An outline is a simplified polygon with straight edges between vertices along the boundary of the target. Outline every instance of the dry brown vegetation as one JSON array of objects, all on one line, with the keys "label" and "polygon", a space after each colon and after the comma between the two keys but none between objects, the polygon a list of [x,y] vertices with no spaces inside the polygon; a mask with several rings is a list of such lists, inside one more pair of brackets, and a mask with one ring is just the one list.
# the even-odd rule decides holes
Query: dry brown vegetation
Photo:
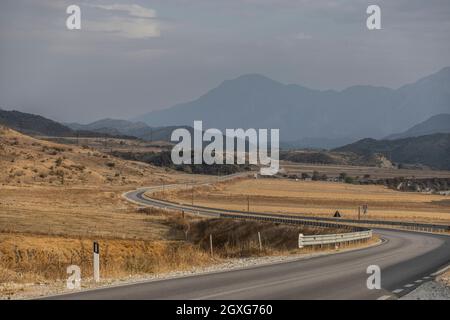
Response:
[{"label": "dry brown vegetation", "polygon": [[[0,284],[0,292],[5,292],[5,281],[22,284],[53,280],[63,275],[68,263],[76,262],[82,265],[89,264],[92,240],[99,240],[106,249],[105,274],[110,275],[173,270],[205,263],[204,253],[189,244],[183,244],[172,236],[171,228],[167,223],[167,217],[162,214],[142,212],[120,197],[123,192],[144,185],[156,185],[187,180],[186,176],[145,164],[117,159],[91,148],[66,145],[35,139],[0,126]],[[194,179],[201,181],[205,177],[198,176]]]},{"label": "dry brown vegetation", "polygon": [[165,178],[168,182],[172,179],[166,174],[165,170],[137,162],[124,161],[110,156],[92,148],[58,144],[33,138],[3,127],[0,130],[0,181],[2,185],[15,186],[24,184],[65,186],[76,185],[139,185],[160,182]]},{"label": "dry brown vegetation", "polygon": [[382,179],[399,177],[410,178],[450,178],[450,171],[443,171],[427,169],[399,169],[387,166],[387,167],[354,166],[346,165],[328,165],[308,164],[304,164],[285,161],[281,161],[280,164],[283,172],[287,174],[295,174],[300,175],[305,172],[311,176],[315,171],[322,175],[324,174],[328,177],[339,177],[340,173],[345,173],[349,176],[354,177],[363,177],[368,174],[373,179]]},{"label": "dry brown vegetation", "polygon": [[110,239],[57,237],[29,235],[15,235],[0,234],[0,252],[2,256],[2,262],[0,266],[0,282],[42,282],[59,280],[67,278],[66,269],[69,265],[75,264],[81,267],[83,279],[92,277],[92,240],[98,240],[101,248],[101,266],[102,277],[107,278],[146,273],[150,274],[178,270],[189,269],[193,267],[211,263],[211,259],[207,253],[188,243],[177,241],[120,240]]},{"label": "dry brown vegetation", "polygon": [[[294,226],[267,222],[263,222],[244,220],[214,219],[200,221],[193,223],[188,234],[188,240],[199,246],[205,250],[209,250],[210,246],[210,235],[212,235],[213,241],[213,245],[217,254],[227,257],[238,257],[262,254],[277,254],[288,251],[294,251],[298,252],[298,236],[300,232],[306,235],[347,232],[342,229],[320,228],[301,226]],[[258,232],[260,233],[261,238],[262,250],[260,250]]]},{"label": "dry brown vegetation", "polygon": [[[382,186],[368,185],[355,185],[331,182],[298,181],[282,179],[242,179],[232,182],[222,183],[213,187],[196,189],[194,193],[195,205],[246,211],[249,200],[251,211],[262,212],[272,212],[305,214],[331,217],[337,209],[344,217],[357,218],[359,205],[368,204],[369,208],[369,214],[362,217],[370,219],[400,219],[406,221],[432,221],[450,223],[450,202],[448,196],[433,195],[409,192],[398,192]],[[165,193],[165,198],[174,201],[190,204],[192,200],[192,193],[189,189],[176,192]]]},{"label": "dry brown vegetation", "polygon": [[164,141],[144,141],[137,139],[125,139],[105,137],[42,137],[42,139],[58,143],[85,146],[101,151],[99,152],[110,153],[113,151],[125,152],[130,151],[139,153],[146,152],[160,152],[166,150],[170,150],[173,145],[172,143]]}]

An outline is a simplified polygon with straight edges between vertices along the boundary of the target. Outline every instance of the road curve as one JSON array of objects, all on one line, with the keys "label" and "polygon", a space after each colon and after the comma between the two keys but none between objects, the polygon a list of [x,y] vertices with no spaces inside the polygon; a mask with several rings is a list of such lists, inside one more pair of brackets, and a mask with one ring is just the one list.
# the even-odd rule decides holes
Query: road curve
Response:
[{"label": "road curve", "polygon": [[[394,299],[412,290],[421,283],[430,279],[429,275],[450,262],[450,237],[445,235],[381,229],[374,230],[385,240],[382,244],[363,249],[312,258],[235,270],[163,280],[98,289],[50,297],[47,299],[251,299],[372,299],[387,298]],[[142,205],[167,207],[167,204],[142,196],[148,188],[129,192],[124,195],[127,199]],[[381,269],[381,290],[369,290],[365,284],[369,275],[365,272],[370,265],[378,265]],[[215,215],[206,209],[202,214]],[[186,212],[199,210],[185,207]],[[178,210],[180,205],[175,205]]]}]

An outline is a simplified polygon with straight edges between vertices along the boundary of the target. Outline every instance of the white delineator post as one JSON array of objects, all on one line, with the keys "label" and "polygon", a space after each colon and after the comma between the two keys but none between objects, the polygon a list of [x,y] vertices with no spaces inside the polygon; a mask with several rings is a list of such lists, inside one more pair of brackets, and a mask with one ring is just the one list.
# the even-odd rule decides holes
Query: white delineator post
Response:
[{"label": "white delineator post", "polygon": [[258,236],[259,246],[260,251],[262,251],[263,250],[262,245],[261,236],[260,232],[258,232]]},{"label": "white delineator post", "polygon": [[299,235],[298,242],[298,246],[299,248],[303,248],[304,247],[303,242],[303,234],[300,233]]},{"label": "white delineator post", "polygon": [[212,234],[210,234],[210,252],[212,258],[213,255],[213,245]]},{"label": "white delineator post", "polygon": [[98,242],[95,241],[93,244],[93,277],[95,282],[99,282],[100,280],[100,273],[99,266],[100,268],[99,250],[99,246]]}]

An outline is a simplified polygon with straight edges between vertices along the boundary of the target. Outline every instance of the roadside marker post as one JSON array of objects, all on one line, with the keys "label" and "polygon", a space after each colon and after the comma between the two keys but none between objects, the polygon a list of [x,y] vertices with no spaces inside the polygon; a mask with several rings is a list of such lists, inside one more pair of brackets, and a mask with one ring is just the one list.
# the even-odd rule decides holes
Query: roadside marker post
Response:
[{"label": "roadside marker post", "polygon": [[212,234],[210,234],[210,248],[211,258],[213,255],[213,245]]},{"label": "roadside marker post", "polygon": [[263,250],[262,245],[261,236],[260,232],[258,232],[258,236],[259,244],[260,251],[262,251]]},{"label": "roadside marker post", "polygon": [[99,249],[99,245],[97,241],[94,241],[93,244],[93,275],[95,283],[100,281],[100,268]]},{"label": "roadside marker post", "polygon": [[303,242],[303,236],[304,238],[303,234],[300,233],[299,235],[298,242],[298,246],[299,248],[303,248],[304,247]]}]

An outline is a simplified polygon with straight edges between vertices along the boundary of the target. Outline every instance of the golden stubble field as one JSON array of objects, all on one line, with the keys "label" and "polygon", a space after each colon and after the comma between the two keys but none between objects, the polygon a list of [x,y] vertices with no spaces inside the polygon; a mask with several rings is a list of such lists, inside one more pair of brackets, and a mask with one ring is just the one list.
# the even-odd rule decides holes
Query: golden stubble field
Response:
[{"label": "golden stubble field", "polygon": [[[198,188],[194,193],[194,204],[203,206],[239,210],[247,210],[249,203],[250,211],[317,215],[331,217],[335,211],[339,210],[344,217],[357,218],[359,205],[368,204],[369,210],[367,215],[362,215],[362,218],[375,219],[389,219],[409,221],[432,221],[444,223],[450,223],[450,197],[446,196],[394,191],[382,186],[368,185],[357,185],[332,182],[299,181],[283,179],[242,179],[231,182],[223,183],[209,188]],[[192,200],[192,193],[189,189],[176,192],[168,193],[164,196],[169,200],[191,204]]]},{"label": "golden stubble field", "polygon": [[365,175],[369,175],[371,179],[382,179],[399,177],[420,179],[425,178],[450,178],[450,171],[443,171],[428,169],[400,169],[389,167],[379,167],[340,165],[330,165],[308,164],[297,163],[286,161],[281,161],[280,165],[283,171],[288,174],[295,174],[300,175],[305,172],[311,176],[315,170],[321,174],[325,174],[329,177],[339,177],[340,173],[345,173],[349,176],[354,177],[362,177]]}]

